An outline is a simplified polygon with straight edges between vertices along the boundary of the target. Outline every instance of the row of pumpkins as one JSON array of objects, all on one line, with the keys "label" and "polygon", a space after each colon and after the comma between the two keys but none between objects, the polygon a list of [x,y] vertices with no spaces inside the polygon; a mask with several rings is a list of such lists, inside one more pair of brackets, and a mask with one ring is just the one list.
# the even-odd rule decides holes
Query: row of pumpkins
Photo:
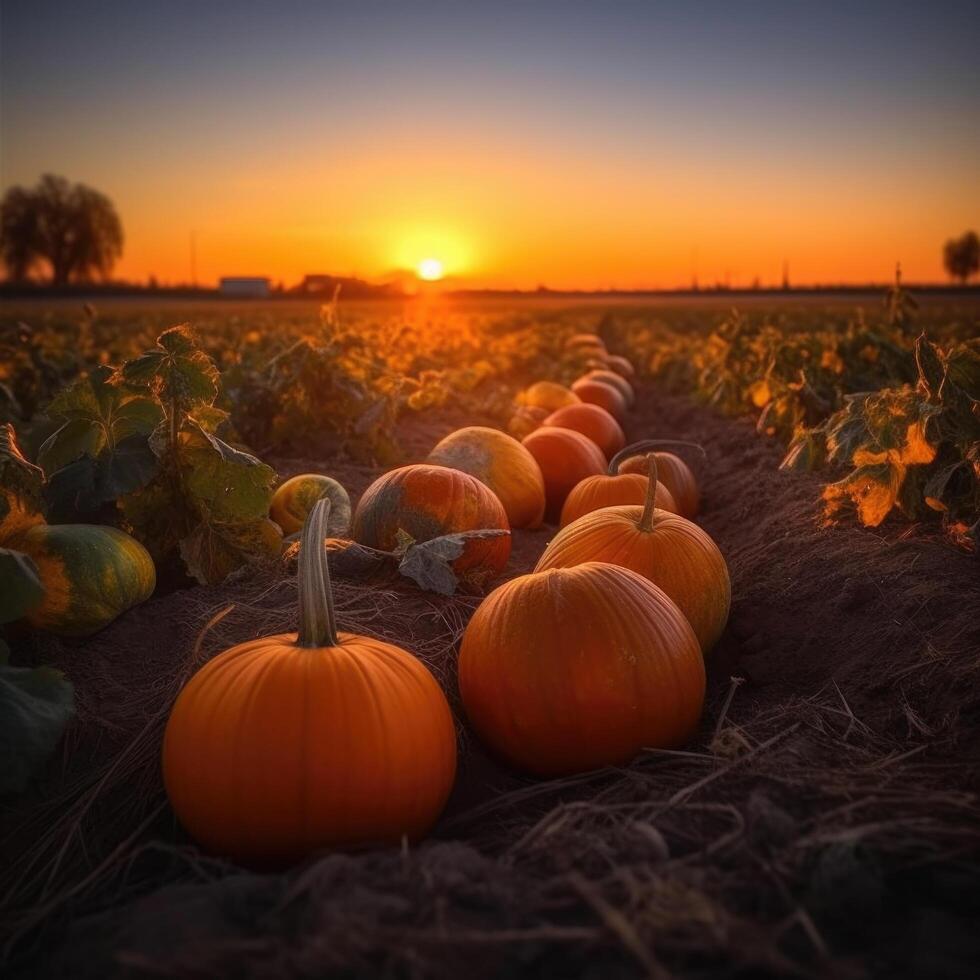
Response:
[{"label": "row of pumpkins", "polygon": [[[392,551],[402,530],[419,542],[462,530],[534,528],[547,519],[561,525],[532,573],[507,581],[484,598],[465,630],[457,662],[460,699],[474,731],[497,756],[520,770],[547,777],[626,763],[645,747],[669,747],[687,741],[699,723],[705,692],[704,657],[726,626],[731,588],[725,561],[709,536],[691,520],[698,509],[698,486],[692,471],[676,456],[627,448],[621,425],[633,397],[629,362],[607,355],[598,336],[572,337],[569,351],[590,354],[600,365],[569,388],[541,381],[521,394],[509,434],[485,427],[461,428],[436,445],[427,461],[386,472],[369,487],[354,510],[350,533],[361,544]],[[281,865],[323,847],[352,847],[419,839],[435,823],[449,796],[456,772],[456,725],[442,689],[419,659],[387,641],[338,631],[331,598],[328,553],[351,514],[344,488],[328,477],[309,474],[288,480],[277,493],[272,515],[287,534],[300,529],[298,632],[255,639],[222,652],[191,678],[174,703],[162,747],[165,785],[177,817],[202,846],[255,865]],[[503,569],[510,552],[510,535],[469,540],[453,566],[458,576],[483,583]]]}]

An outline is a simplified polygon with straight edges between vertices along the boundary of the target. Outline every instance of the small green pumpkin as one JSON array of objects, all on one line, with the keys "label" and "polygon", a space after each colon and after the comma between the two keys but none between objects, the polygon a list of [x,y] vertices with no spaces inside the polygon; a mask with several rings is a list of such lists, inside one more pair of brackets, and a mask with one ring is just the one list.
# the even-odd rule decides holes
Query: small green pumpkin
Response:
[{"label": "small green pumpkin", "polygon": [[149,598],[156,585],[155,566],[147,550],[131,536],[116,528],[92,525],[52,525],[40,524],[32,527],[16,539],[14,547],[30,556],[37,566],[44,589],[42,601],[25,617],[32,626],[65,636],[85,636],[97,632],[125,611]]},{"label": "small green pumpkin", "polygon": [[293,476],[276,489],[270,505],[270,516],[282,529],[284,536],[299,532],[317,500],[326,495],[331,503],[328,531],[331,536],[344,537],[349,533],[351,514],[351,504],[348,493],[339,482],[327,476],[312,473]]}]

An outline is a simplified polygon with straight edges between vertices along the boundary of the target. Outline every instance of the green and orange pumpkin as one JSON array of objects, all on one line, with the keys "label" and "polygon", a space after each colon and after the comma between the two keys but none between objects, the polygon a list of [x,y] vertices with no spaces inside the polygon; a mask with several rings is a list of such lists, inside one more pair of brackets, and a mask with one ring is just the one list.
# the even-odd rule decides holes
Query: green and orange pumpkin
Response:
[{"label": "green and orange pumpkin", "polygon": [[299,532],[317,500],[326,495],[331,501],[329,533],[334,536],[343,536],[348,532],[351,518],[351,503],[346,490],[338,481],[325,475],[308,473],[292,477],[279,486],[273,495],[270,505],[270,518],[278,524],[286,536]]}]

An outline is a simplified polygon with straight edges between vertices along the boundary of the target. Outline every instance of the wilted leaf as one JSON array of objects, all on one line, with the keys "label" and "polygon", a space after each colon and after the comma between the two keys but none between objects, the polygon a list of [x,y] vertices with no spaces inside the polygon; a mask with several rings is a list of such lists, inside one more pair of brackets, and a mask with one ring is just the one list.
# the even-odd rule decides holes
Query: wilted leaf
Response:
[{"label": "wilted leaf", "polygon": [[811,471],[824,465],[827,456],[825,432],[821,426],[813,429],[804,429],[795,436],[785,456],[778,467],[782,470]]},{"label": "wilted leaf", "polygon": [[187,537],[180,541],[180,552],[190,574],[202,584],[220,584],[230,573],[247,564],[276,558],[280,553],[282,546],[282,531],[270,519],[264,518],[248,522],[232,524],[215,523],[202,523]]},{"label": "wilted leaf", "polygon": [[826,502],[827,517],[832,520],[836,519],[851,505],[856,508],[861,523],[870,527],[878,526],[895,506],[904,473],[887,461],[860,466],[841,481],[824,487],[823,497]]},{"label": "wilted leaf", "polygon": [[191,411],[200,405],[210,405],[217,396],[219,376],[217,369],[210,357],[198,348],[191,335],[189,328],[186,324],[169,329],[157,338],[157,348],[127,362],[121,370],[121,377],[130,384],[148,387],[156,393],[164,404],[174,404],[183,411]]},{"label": "wilted leaf", "polygon": [[0,651],[0,795],[22,792],[54,751],[65,727],[74,712],[72,686],[60,672],[49,667],[21,668],[9,666],[5,652]]},{"label": "wilted leaf", "polygon": [[945,375],[945,370],[936,347],[922,334],[917,338],[915,346],[915,355],[919,376],[919,388],[930,400],[938,400],[940,391]]},{"label": "wilted leaf", "polygon": [[0,547],[0,582],[4,583],[0,595],[0,624],[14,621],[22,617],[41,601],[44,591],[36,564],[27,554]]},{"label": "wilted leaf", "polygon": [[461,556],[468,541],[509,535],[509,531],[498,529],[484,529],[441,536],[430,540],[410,545],[405,551],[399,564],[399,572],[416,582],[421,588],[447,596],[455,593],[459,580],[451,564]]},{"label": "wilted leaf", "polygon": [[0,426],[0,542],[12,539],[30,527],[43,521],[41,501],[42,497],[43,473],[41,469],[28,461],[19,448],[13,426],[8,423]]}]

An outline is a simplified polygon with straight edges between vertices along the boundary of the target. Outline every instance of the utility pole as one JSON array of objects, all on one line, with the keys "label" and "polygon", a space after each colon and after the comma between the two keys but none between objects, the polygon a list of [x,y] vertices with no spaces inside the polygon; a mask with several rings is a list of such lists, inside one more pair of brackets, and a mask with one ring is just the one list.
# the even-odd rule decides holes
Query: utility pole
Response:
[{"label": "utility pole", "polygon": [[196,288],[197,284],[196,251],[196,230],[191,230],[190,235],[190,263],[191,285]]}]

